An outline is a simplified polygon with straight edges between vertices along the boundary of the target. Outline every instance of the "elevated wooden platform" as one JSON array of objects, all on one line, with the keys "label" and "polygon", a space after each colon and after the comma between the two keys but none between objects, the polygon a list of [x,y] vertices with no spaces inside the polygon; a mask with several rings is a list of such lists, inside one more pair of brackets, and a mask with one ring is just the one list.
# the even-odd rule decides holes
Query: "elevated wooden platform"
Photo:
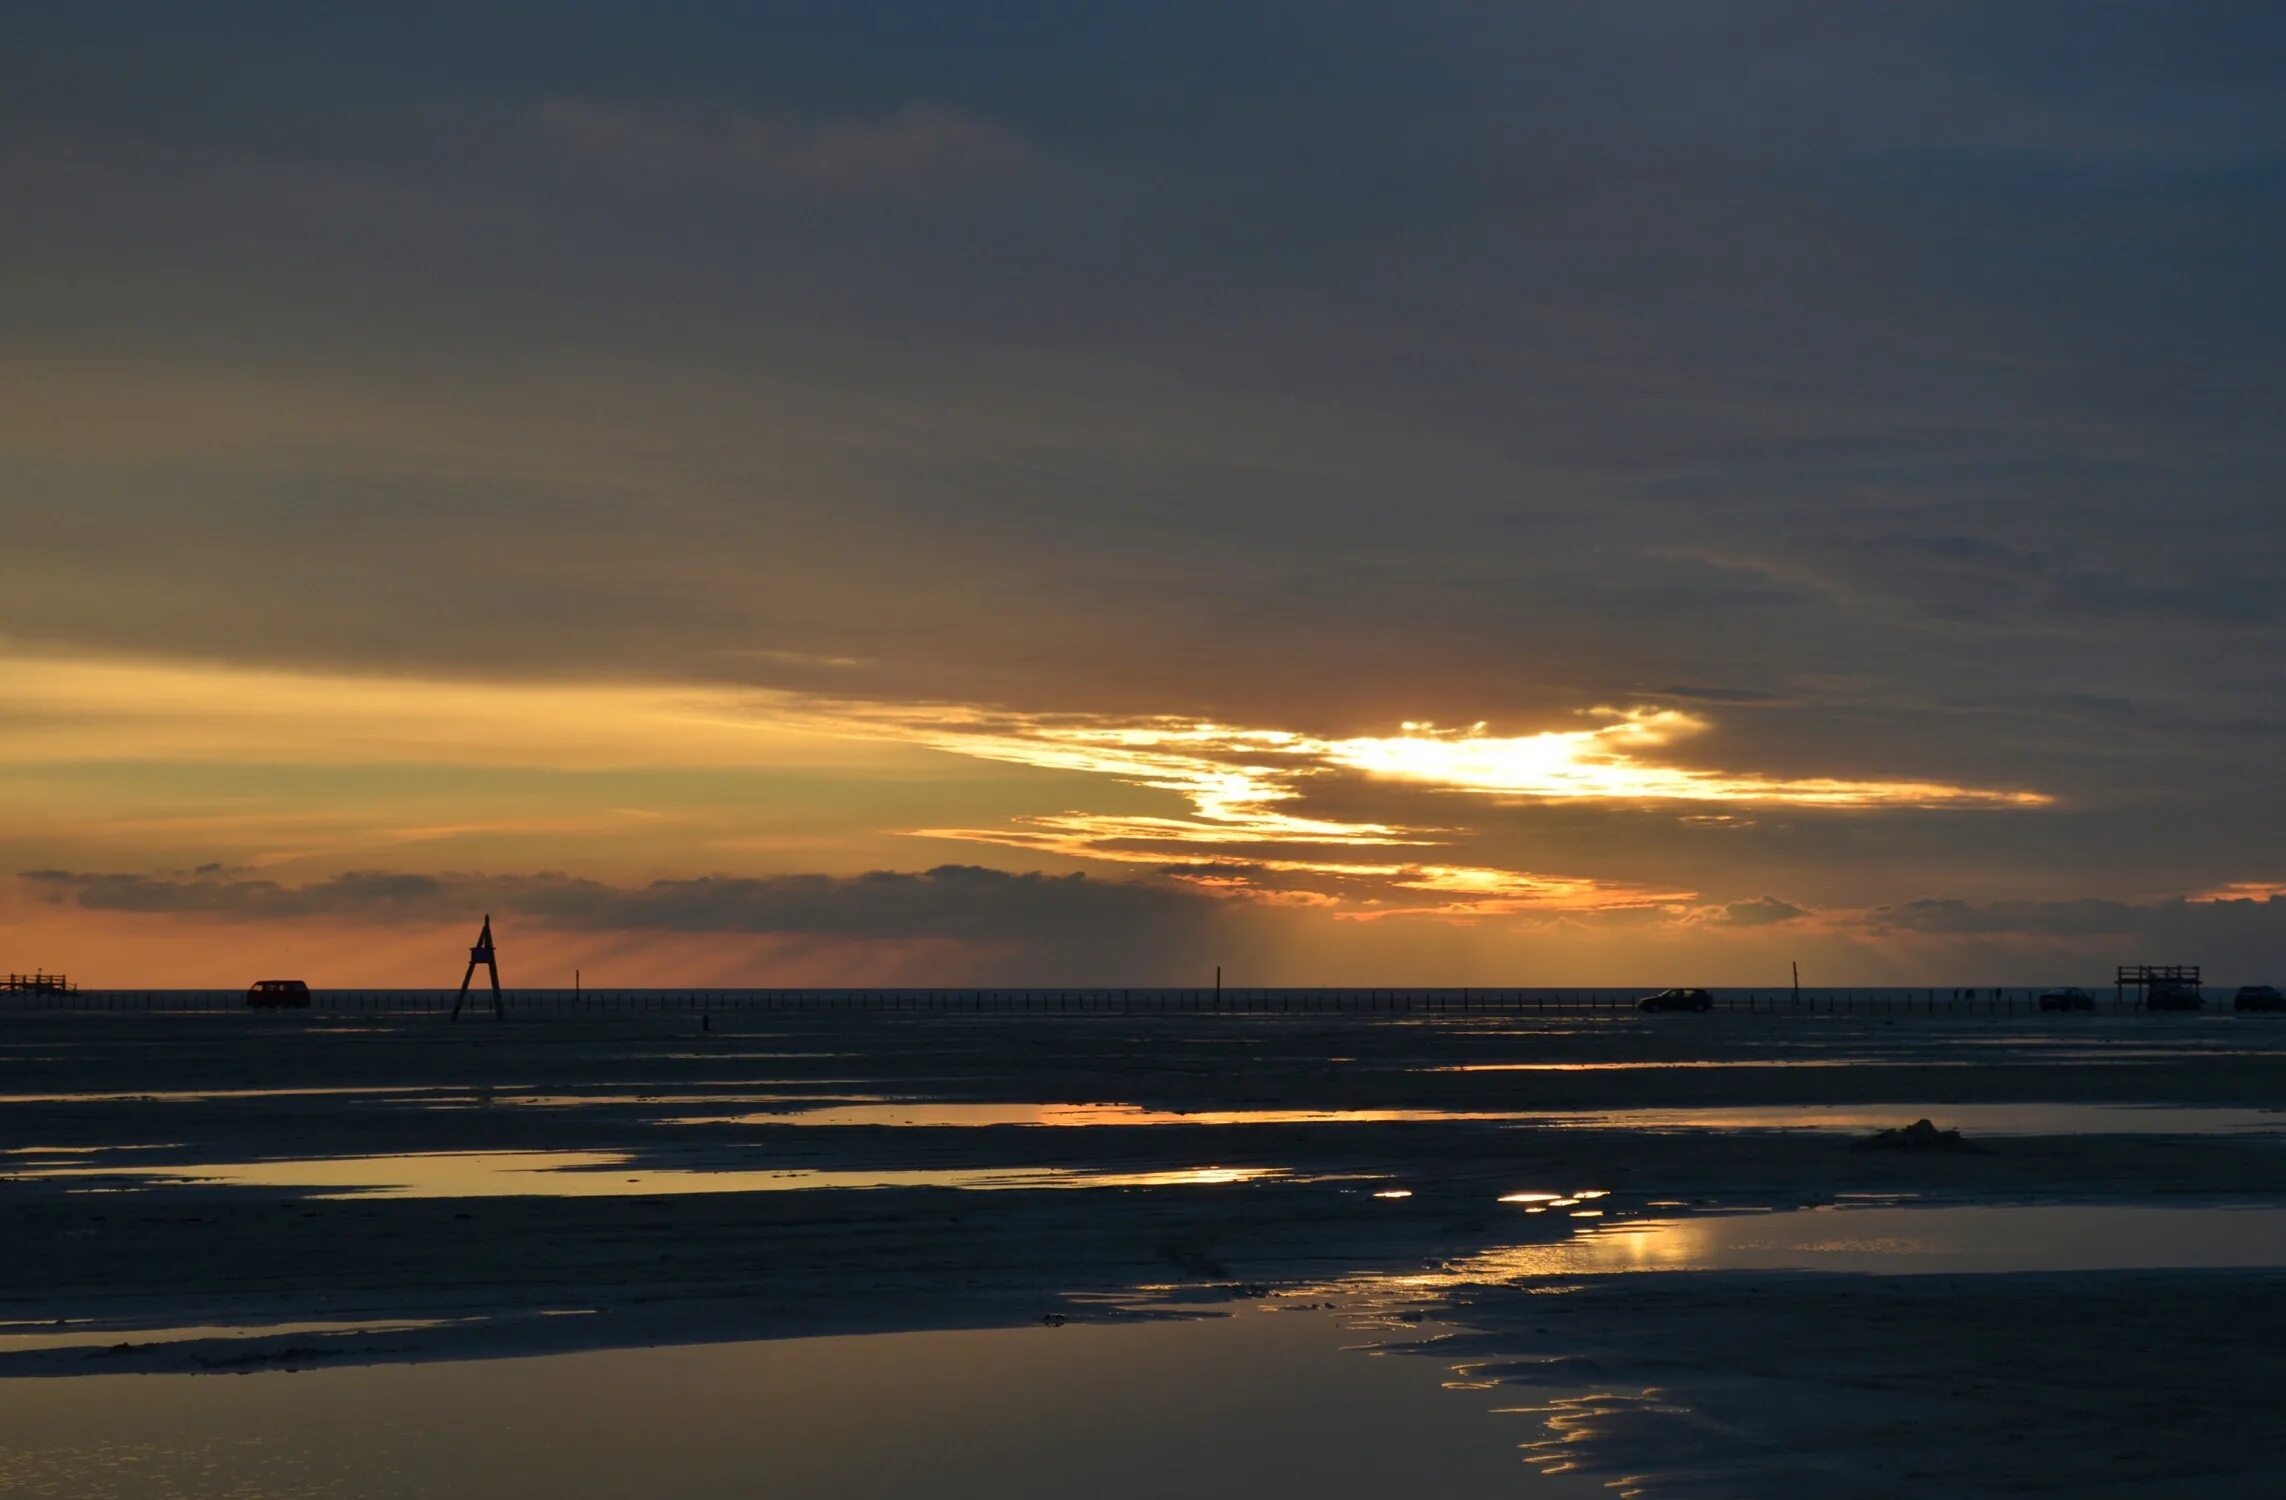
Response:
[{"label": "elevated wooden platform", "polygon": [[2187,994],[2195,999],[2201,992],[2201,969],[2199,965],[2180,965],[2133,964],[2116,966],[2115,975],[2115,999],[2124,1004],[2129,991],[2135,991],[2137,1005],[2148,1005],[2153,997]]}]

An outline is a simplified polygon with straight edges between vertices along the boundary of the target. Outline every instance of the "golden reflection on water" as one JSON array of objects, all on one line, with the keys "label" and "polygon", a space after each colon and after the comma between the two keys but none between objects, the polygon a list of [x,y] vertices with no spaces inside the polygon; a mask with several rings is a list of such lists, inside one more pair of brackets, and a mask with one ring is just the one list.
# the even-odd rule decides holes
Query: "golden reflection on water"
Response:
[{"label": "golden reflection on water", "polygon": [[139,1345],[211,1339],[269,1338],[288,1336],[420,1331],[444,1327],[461,1320],[433,1317],[356,1320],[295,1321],[255,1324],[172,1325],[148,1328],[129,1327],[92,1318],[33,1323],[0,1323],[0,1353],[63,1349],[117,1347],[124,1343]]},{"label": "golden reflection on water", "polygon": [[1105,1172],[1063,1168],[962,1168],[889,1170],[629,1168],[632,1156],[605,1152],[505,1151],[501,1152],[446,1152],[185,1165],[114,1167],[61,1166],[22,1171],[17,1177],[88,1181],[95,1192],[94,1179],[130,1179],[129,1185],[201,1185],[306,1190],[311,1197],[437,1198],[502,1196],[619,1197],[731,1192],[936,1187],[984,1190],[1108,1187],[1182,1188],[1290,1179],[1292,1174],[1278,1167],[1216,1165],[1151,1171]]},{"label": "golden reflection on water", "polygon": [[1222,1127],[1256,1125],[1368,1124],[1420,1122],[1514,1122],[1537,1117],[1516,1111],[1473,1111],[1399,1108],[1298,1109],[1263,1108],[1181,1111],[1121,1103],[955,1102],[901,1101],[839,1104],[790,1111],[680,1117],[667,1123],[682,1125],[762,1125],[964,1127],[1027,1126],[1066,1128],[1149,1126]]},{"label": "golden reflection on water", "polygon": [[[1867,1273],[1986,1272],[2197,1267],[2274,1267],[2286,1264],[2286,1209],[2278,1206],[2036,1205],[1901,1206],[1893,1198],[1800,1209],[1739,1208],[1684,1217],[1633,1219],[1610,1217],[1604,1208],[1573,1208],[1566,1218],[1582,1221],[1564,1238],[1494,1247],[1429,1270],[1359,1280],[1358,1288],[1424,1296],[1471,1285],[1659,1271],[1800,1270]],[[1552,1200],[1525,1205],[1524,1213],[1545,1213],[1557,1203]]]}]

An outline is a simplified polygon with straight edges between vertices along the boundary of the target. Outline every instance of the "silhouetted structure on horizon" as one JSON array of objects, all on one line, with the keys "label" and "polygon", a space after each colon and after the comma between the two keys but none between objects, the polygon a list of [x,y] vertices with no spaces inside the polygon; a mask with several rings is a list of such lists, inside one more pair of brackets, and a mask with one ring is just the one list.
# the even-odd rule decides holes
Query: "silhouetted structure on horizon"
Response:
[{"label": "silhouetted structure on horizon", "polygon": [[489,973],[494,1017],[497,1021],[504,1018],[501,988],[496,959],[496,952],[488,914],[486,913],[478,939],[469,951],[469,962],[449,1019],[457,1021],[467,998],[468,990],[479,963],[485,965]]},{"label": "silhouetted structure on horizon", "polygon": [[2118,965],[2115,972],[2115,998],[2124,1004],[2126,990],[2135,989],[2138,1007],[2148,1009],[2196,1009],[2203,1001],[2200,965]]}]

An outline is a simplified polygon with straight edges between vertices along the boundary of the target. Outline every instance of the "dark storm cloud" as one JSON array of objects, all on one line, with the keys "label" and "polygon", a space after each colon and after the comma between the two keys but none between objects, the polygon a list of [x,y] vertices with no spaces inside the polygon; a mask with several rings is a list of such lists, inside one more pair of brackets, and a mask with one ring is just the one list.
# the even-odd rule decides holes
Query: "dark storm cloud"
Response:
[{"label": "dark storm cloud", "polygon": [[226,871],[187,877],[35,870],[21,876],[42,898],[91,910],[149,915],[182,914],[250,921],[328,917],[375,923],[451,921],[485,910],[512,912],[571,930],[767,934],[858,939],[946,938],[987,943],[1041,943],[1059,947],[1165,941],[1195,936],[1220,906],[1212,899],[1169,886],[947,865],[916,873],[880,871],[849,877],[820,875],[716,876],[621,886],[565,875],[414,874],[362,870],[296,886]]},{"label": "dark storm cloud", "polygon": [[1877,933],[1910,935],[1947,943],[1965,940],[2024,941],[2060,944],[2123,961],[2196,962],[2221,975],[2263,979],[2286,970],[2286,897],[2267,896],[2247,899],[2192,900],[2178,899],[2141,903],[2091,899],[1978,903],[1951,899],[1928,899],[1878,908],[1862,915],[1862,925]]},{"label": "dark storm cloud", "polygon": [[1654,690],[1649,696],[1709,704],[1756,707],[1777,705],[1785,702],[1780,696],[1754,689],[1730,687],[1671,685]]},{"label": "dark storm cloud", "polygon": [[2114,963],[2198,963],[2210,979],[2221,983],[2274,982],[2286,968],[2286,898],[2261,896],[2237,901],[1988,901],[1909,901],[1866,912],[1858,923],[1875,936],[1924,944],[1947,955],[1956,972],[2031,972],[2009,965],[2009,955],[2026,951],[2077,956],[2088,974],[2109,974]]},{"label": "dark storm cloud", "polygon": [[[2146,626],[2263,627],[2286,619],[2286,593],[2275,576],[2229,568],[2189,566],[2165,558],[2109,567],[2079,567],[2058,553],[2023,549],[1987,539],[1956,535],[1892,535],[1806,547],[1807,559],[1839,594],[1886,600],[1946,622],[2067,631],[2098,621]],[[2254,544],[2259,551],[2272,545],[2266,536]]]},{"label": "dark storm cloud", "polygon": [[[1978,903],[1949,899],[1924,899],[1871,910],[1863,920],[1875,930],[1959,935],[1992,935],[2084,936],[2095,934],[2123,934],[2136,931],[2156,917],[2159,909],[2103,900]],[[2187,910],[2186,903],[2174,902],[2165,909],[2170,916]]]}]

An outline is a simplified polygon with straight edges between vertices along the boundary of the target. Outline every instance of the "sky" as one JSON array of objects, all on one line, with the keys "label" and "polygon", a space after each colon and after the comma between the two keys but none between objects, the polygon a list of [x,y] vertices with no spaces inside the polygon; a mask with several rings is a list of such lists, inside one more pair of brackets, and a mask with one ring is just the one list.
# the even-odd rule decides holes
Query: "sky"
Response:
[{"label": "sky", "polygon": [[135,4],[88,0],[0,14],[0,970],[61,967],[88,985],[451,984],[487,911],[514,984],[1194,984],[1683,984],[1974,984],[2106,980],[2114,962],[2197,962],[2226,983],[2286,976],[2286,423],[2286,18],[2268,3],[2016,3],[1206,4]]}]

